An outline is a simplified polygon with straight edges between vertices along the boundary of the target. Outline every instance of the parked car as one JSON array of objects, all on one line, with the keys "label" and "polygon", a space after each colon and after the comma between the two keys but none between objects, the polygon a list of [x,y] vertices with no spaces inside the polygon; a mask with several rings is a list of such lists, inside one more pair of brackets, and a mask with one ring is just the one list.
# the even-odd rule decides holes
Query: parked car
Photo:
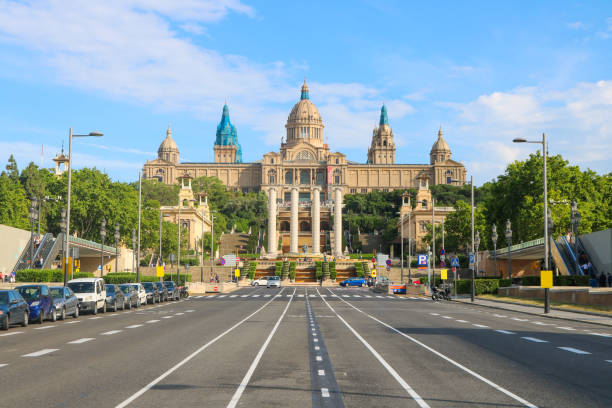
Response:
[{"label": "parked car", "polygon": [[168,300],[168,292],[166,288],[163,284],[164,283],[157,281],[159,282],[154,282],[154,283],[157,288],[158,289],[160,302],[164,302]]},{"label": "parked car", "polygon": [[138,293],[139,305],[146,305],[147,303],[147,294],[145,289],[141,283],[130,283],[130,285],[134,287],[134,288],[137,292]]},{"label": "parked car", "polygon": [[68,287],[76,294],[79,301],[79,306],[80,312],[89,311],[95,315],[99,312],[106,313],[106,292],[105,283],[102,278],[81,278],[68,281]]},{"label": "parked car", "polygon": [[126,304],[126,300],[123,292],[118,285],[114,284],[105,284],[106,294],[106,308],[115,312],[120,308],[121,310],[125,310]]},{"label": "parked car", "polygon": [[278,287],[279,289],[281,285],[281,281],[279,276],[269,276],[267,280],[267,285],[266,283],[267,288],[274,287]]},{"label": "parked car", "polygon": [[29,308],[29,320],[41,323],[46,319],[48,319],[54,322],[57,320],[56,310],[54,306],[53,298],[50,293],[47,285],[41,284],[37,284],[33,285],[25,285],[16,287],[17,291],[28,304]]},{"label": "parked car", "polygon": [[180,300],[180,291],[178,287],[176,285],[174,281],[164,281],[163,283],[168,293],[168,298],[171,300],[176,300],[174,301]]},{"label": "parked car", "polygon": [[161,302],[160,301],[159,293],[156,285],[152,282],[143,282],[142,285],[145,289],[147,298],[147,302],[152,304],[157,303]]},{"label": "parked car", "polygon": [[349,286],[357,286],[361,287],[367,285],[367,281],[363,278],[350,278],[340,282],[340,285],[348,287]]},{"label": "parked car", "polygon": [[125,297],[125,302],[129,310],[133,307],[139,307],[138,293],[134,287],[131,284],[127,283],[118,285],[120,289],[123,293]]},{"label": "parked car", "polygon": [[27,303],[19,293],[15,290],[0,290],[0,328],[3,330],[8,330],[11,324],[19,323],[24,327],[28,326],[29,316],[29,308]]},{"label": "parked car", "polygon": [[267,285],[267,282],[269,277],[265,276],[267,277],[262,277],[258,279],[251,281],[251,284],[252,286]]},{"label": "parked car", "polygon": [[61,286],[56,287],[49,287],[49,290],[53,298],[54,303],[58,316],[59,320],[64,320],[67,314],[77,318],[79,315],[78,299],[75,295],[70,288]]}]

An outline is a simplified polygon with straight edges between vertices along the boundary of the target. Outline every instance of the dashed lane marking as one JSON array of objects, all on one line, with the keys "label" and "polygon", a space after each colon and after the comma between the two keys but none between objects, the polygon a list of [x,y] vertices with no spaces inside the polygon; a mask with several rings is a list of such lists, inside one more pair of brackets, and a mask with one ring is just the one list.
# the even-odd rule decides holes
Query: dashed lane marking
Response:
[{"label": "dashed lane marking", "polygon": [[316,361],[322,361],[322,357],[320,356],[316,356]]},{"label": "dashed lane marking", "polygon": [[57,326],[53,325],[49,325],[51,326],[47,326],[39,327],[35,328],[35,330],[44,330],[55,327]]},{"label": "dashed lane marking", "polygon": [[297,295],[299,298],[303,298],[304,296],[304,294],[299,294]]},{"label": "dashed lane marking", "polygon": [[135,325],[126,326],[125,328],[131,329],[134,328],[142,327],[144,325],[140,324],[133,324]]},{"label": "dashed lane marking", "polygon": [[314,348],[317,352],[318,350],[319,352],[320,348],[319,346],[315,346]]},{"label": "dashed lane marking", "polygon": [[190,309],[185,311],[187,313],[195,312],[194,311],[196,310]]},{"label": "dashed lane marking", "polygon": [[464,320],[458,320],[460,319],[456,320],[457,322],[466,323],[470,323],[468,321]]},{"label": "dashed lane marking", "polygon": [[71,321],[65,322],[62,324],[72,324],[79,323],[82,321],[78,320],[73,320]]},{"label": "dashed lane marking", "polygon": [[576,331],[576,329],[572,328],[573,327],[557,326],[557,328],[570,331]]},{"label": "dashed lane marking", "polygon": [[471,324],[474,326],[481,328],[488,328],[490,327],[485,325],[479,324]]},{"label": "dashed lane marking", "polygon": [[31,353],[23,355],[21,356],[23,357],[37,357],[51,353],[60,350],[58,349],[44,349]]},{"label": "dashed lane marking", "polygon": [[[220,295],[217,297],[222,298],[227,297],[227,295]],[[241,296],[243,297],[247,296],[245,295],[246,296]]]},{"label": "dashed lane marking", "polygon": [[589,352],[585,351],[570,347],[557,347],[557,348],[570,352],[577,354],[585,355],[592,354]]},{"label": "dashed lane marking", "polygon": [[146,323],[155,323],[161,321],[157,319],[152,320],[146,321]]},{"label": "dashed lane marking", "polygon": [[248,295],[241,295],[240,297],[244,298],[250,296]]},{"label": "dashed lane marking", "polygon": [[239,295],[231,295],[228,297],[233,298],[234,298],[238,296]]},{"label": "dashed lane marking", "polygon": [[552,325],[555,323],[550,323],[538,322],[534,322],[536,321],[532,322],[532,323],[537,325],[546,326]]},{"label": "dashed lane marking", "polygon": [[321,388],[321,391],[322,397],[327,398],[330,396],[329,391],[327,388]]},{"label": "dashed lane marking", "polygon": [[503,330],[494,330],[497,332],[504,334],[515,334],[514,332]]},{"label": "dashed lane marking", "polygon": [[94,338],[82,338],[80,339],[68,342],[67,344],[80,344],[94,340],[96,339]]},{"label": "dashed lane marking", "polygon": [[521,338],[532,342],[541,343],[547,343],[548,341],[536,338],[530,337],[521,337]]},{"label": "dashed lane marking", "polygon": [[437,313],[433,313],[433,312],[428,314],[435,316],[439,316],[441,314]]},{"label": "dashed lane marking", "polygon": [[267,298],[271,296],[270,294],[265,294],[264,297]]},{"label": "dashed lane marking", "polygon": [[506,315],[494,314],[493,315],[494,317],[503,318],[507,317]]},{"label": "dashed lane marking", "polygon": [[178,316],[180,315],[183,315],[185,313],[183,312],[178,312],[174,314]]},{"label": "dashed lane marking", "polygon": [[9,365],[7,364],[0,364],[0,368],[7,366]]},{"label": "dashed lane marking", "polygon": [[318,370],[318,375],[321,376],[325,376],[325,371],[321,369]]},{"label": "dashed lane marking", "polygon": [[119,333],[123,331],[124,330],[113,330],[109,331],[101,333],[101,335],[111,335]]},{"label": "dashed lane marking", "polygon": [[589,332],[588,334],[598,336],[609,338],[612,337],[612,335],[604,333]]},{"label": "dashed lane marking", "polygon": [[18,331],[14,332],[13,332],[2,334],[1,333],[0,337],[10,336],[20,334],[24,332]]},{"label": "dashed lane marking", "polygon": [[172,316],[164,316],[161,318],[168,319],[174,317]]},{"label": "dashed lane marking", "polygon": [[523,322],[527,321],[530,319],[525,319],[514,317],[510,319],[513,320]]},{"label": "dashed lane marking", "polygon": [[104,318],[101,316],[93,316],[95,317],[90,317],[89,320],[92,320]]},{"label": "dashed lane marking", "polygon": [[440,316],[443,318],[448,319],[452,319],[452,317],[450,316]]},{"label": "dashed lane marking", "polygon": [[376,298],[383,298],[383,296],[377,295]]},{"label": "dashed lane marking", "polygon": [[255,294],[251,296],[255,298],[261,296],[259,294]]}]

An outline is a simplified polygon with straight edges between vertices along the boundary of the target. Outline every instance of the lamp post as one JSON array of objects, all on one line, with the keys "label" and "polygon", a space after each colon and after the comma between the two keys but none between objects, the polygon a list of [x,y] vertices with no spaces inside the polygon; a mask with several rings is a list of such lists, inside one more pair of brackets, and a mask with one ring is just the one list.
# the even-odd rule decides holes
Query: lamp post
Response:
[{"label": "lamp post", "polygon": [[428,288],[429,293],[431,290],[431,280],[430,265],[432,265],[431,254],[432,254],[430,245],[429,244],[427,248],[428,254],[428,282],[427,280]]},{"label": "lamp post", "polygon": [[120,224],[118,223],[116,223],[114,237],[115,241],[116,253],[115,272],[116,273],[118,273],[118,258],[119,254],[118,247],[118,242],[120,238]]},{"label": "lamp post", "polygon": [[211,279],[213,274],[214,256],[214,221],[215,217],[213,215],[213,211],[210,211],[211,229],[211,236],[210,257],[210,267]]},{"label": "lamp post", "polygon": [[101,277],[103,276],[104,266],[104,245],[106,234],[106,220],[107,219],[103,218],[101,224],[100,234],[101,238],[101,263],[100,267]]},{"label": "lamp post", "polygon": [[[546,134],[543,132],[541,141],[529,141],[523,138],[517,138],[513,139],[513,143],[537,143],[542,145],[543,165],[543,187],[544,209],[544,270],[549,270],[549,251],[548,216],[547,178],[547,147]],[[549,289],[545,288],[545,313],[549,313]]]},{"label": "lamp post", "polygon": [[72,127],[69,130],[69,147],[68,170],[67,205],[66,227],[65,242],[65,252],[68,257],[70,244],[69,240],[70,230],[70,223],[71,201],[71,190],[72,168],[72,139],[75,137],[101,137],[104,135],[100,132],[93,131],[86,135],[79,135],[73,134]]},{"label": "lamp post", "polygon": [[475,255],[474,253],[475,259],[475,267],[472,274],[471,285],[471,299],[472,303],[474,301],[475,291],[475,274],[477,274],[478,270],[478,250],[480,242],[480,238],[479,231],[476,231],[474,240],[475,250]]},{"label": "lamp post", "polygon": [[64,240],[63,238],[66,232],[66,208],[62,206],[61,212],[61,216],[60,227],[62,235],[62,246],[61,261],[63,278],[64,284],[64,288],[67,284],[67,272],[65,268],[65,261],[64,244]]},{"label": "lamp post", "polygon": [[140,255],[141,233],[141,221],[142,199],[142,171],[139,171],[139,177],[138,200],[138,222],[137,243],[136,266],[137,279],[137,283],[140,283]]},{"label": "lamp post", "polygon": [[202,216],[202,220],[201,227],[202,225],[201,232],[201,269],[201,280],[202,284],[204,282],[203,278],[204,274],[204,227],[204,210],[202,207],[201,218]]},{"label": "lamp post", "polygon": [[31,205],[29,210],[29,214],[31,225],[30,253],[30,268],[34,267],[33,262],[34,264],[34,226],[37,220],[38,216],[38,199],[34,196],[31,201]]},{"label": "lamp post", "polygon": [[162,254],[162,225],[163,217],[161,207],[160,205],[160,210],[159,229],[159,253],[158,264],[160,267],[163,263],[162,262],[163,259]]},{"label": "lamp post", "polygon": [[497,276],[497,272],[496,255],[496,248],[498,236],[497,232],[497,228],[495,224],[493,224],[492,229],[491,237],[494,248],[494,272],[495,276]]},{"label": "lamp post", "polygon": [[511,277],[511,250],[512,236],[511,223],[509,219],[506,222],[505,236],[507,243],[508,268],[508,279],[510,280],[510,284],[512,284]]},{"label": "lamp post", "polygon": [[570,220],[572,231],[571,243],[573,247],[574,254],[575,258],[577,254],[577,239],[579,223],[581,218],[581,214],[578,210],[576,200],[572,200],[571,205],[571,216]]},{"label": "lamp post", "polygon": [[135,271],[135,252],[136,236],[136,232],[134,228],[132,230],[131,240],[132,238],[132,247],[133,251],[132,256],[132,273],[136,272]]}]

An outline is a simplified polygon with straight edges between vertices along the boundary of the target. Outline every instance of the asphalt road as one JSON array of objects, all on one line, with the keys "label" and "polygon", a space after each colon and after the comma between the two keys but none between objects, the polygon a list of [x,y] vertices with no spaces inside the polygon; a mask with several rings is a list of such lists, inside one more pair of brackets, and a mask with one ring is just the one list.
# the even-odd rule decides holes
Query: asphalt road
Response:
[{"label": "asphalt road", "polygon": [[612,407],[612,328],[447,302],[376,294],[362,288],[284,288],[278,289],[244,288],[230,294],[199,297],[121,312],[90,315],[0,332],[0,407],[159,407],[163,406],[206,407]]}]

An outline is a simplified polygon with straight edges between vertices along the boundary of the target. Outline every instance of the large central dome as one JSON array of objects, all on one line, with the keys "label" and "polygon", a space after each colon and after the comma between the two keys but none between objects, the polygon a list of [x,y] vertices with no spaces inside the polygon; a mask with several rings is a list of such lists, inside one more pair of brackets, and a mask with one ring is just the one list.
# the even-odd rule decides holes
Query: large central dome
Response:
[{"label": "large central dome", "polygon": [[301,90],[301,98],[299,102],[295,104],[290,114],[286,125],[287,133],[287,142],[292,144],[296,143],[300,140],[304,140],[316,146],[323,146],[323,130],[324,126],[320,115],[317,108],[309,99],[309,91],[305,80]]}]

